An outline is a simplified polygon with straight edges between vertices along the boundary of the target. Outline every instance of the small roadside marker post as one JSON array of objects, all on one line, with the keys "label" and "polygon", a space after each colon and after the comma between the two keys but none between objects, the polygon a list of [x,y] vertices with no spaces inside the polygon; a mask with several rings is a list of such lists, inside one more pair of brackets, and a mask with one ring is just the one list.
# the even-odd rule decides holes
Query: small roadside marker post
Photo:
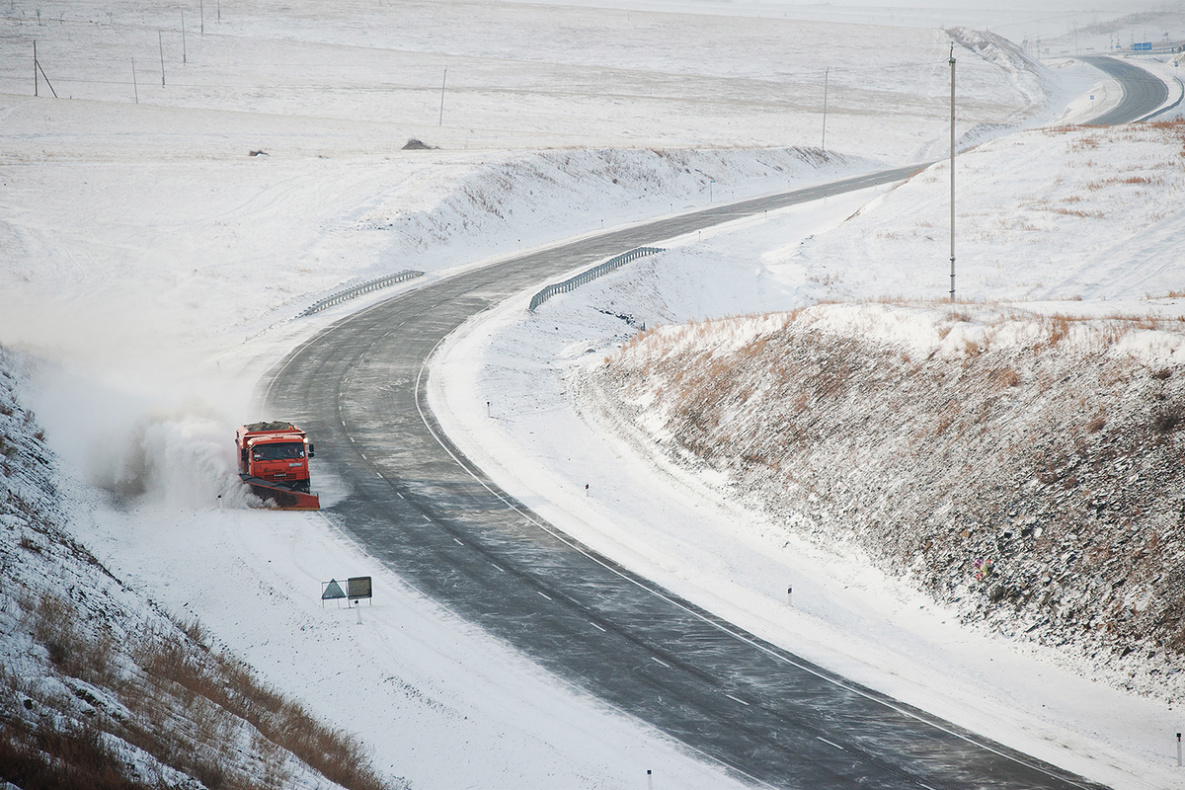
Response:
[{"label": "small roadside marker post", "polygon": [[1178,767],[1182,767],[1182,735],[1179,731],[1176,735],[1177,741],[1177,761]]},{"label": "small roadside marker post", "polygon": [[647,786],[648,790],[653,790],[653,785],[652,770],[647,768]]},{"label": "small roadside marker post", "polygon": [[792,607],[792,586],[787,587],[787,605]]}]

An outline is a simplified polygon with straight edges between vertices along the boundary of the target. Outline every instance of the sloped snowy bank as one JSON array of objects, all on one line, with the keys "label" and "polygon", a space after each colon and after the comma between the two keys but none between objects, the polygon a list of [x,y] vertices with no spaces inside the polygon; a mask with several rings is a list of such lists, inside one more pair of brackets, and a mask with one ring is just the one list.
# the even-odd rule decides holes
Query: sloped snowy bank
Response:
[{"label": "sloped snowy bank", "polygon": [[703,472],[703,484],[753,505],[786,531],[831,544],[854,543],[887,573],[909,576],[967,623],[984,623],[1004,636],[1059,648],[1045,657],[1119,687],[1179,704],[1185,694],[1185,547],[1181,528],[1185,510],[1178,429],[1185,428],[1185,326],[1179,320],[1031,318],[992,307],[917,308],[825,306],[785,315],[668,327],[638,336],[593,377],[603,405],[622,404],[612,413],[652,437],[651,448]]}]

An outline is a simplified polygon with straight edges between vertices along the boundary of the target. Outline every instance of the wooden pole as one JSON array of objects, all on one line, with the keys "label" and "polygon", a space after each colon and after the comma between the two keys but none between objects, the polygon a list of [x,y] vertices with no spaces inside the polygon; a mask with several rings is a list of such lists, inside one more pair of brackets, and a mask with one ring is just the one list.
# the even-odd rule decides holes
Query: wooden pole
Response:
[{"label": "wooden pole", "polygon": [[161,31],[158,30],[158,42],[160,49],[161,76],[162,88],[165,87],[166,82],[165,73],[165,68],[163,54],[163,37]]},{"label": "wooden pole", "polygon": [[135,103],[138,104],[138,87],[135,68],[134,56],[131,60],[132,66],[133,81],[134,89]]},{"label": "wooden pole", "polygon": [[440,113],[438,125],[442,127],[443,119],[443,113],[445,93],[445,88],[447,80],[447,65],[444,69],[444,74],[442,80],[442,86],[440,106]]},{"label": "wooden pole", "polygon": [[45,80],[54,98],[57,98],[56,90],[53,88],[52,84],[45,73],[43,67],[40,66],[36,51],[36,41],[34,41],[34,61],[35,83],[35,98],[38,94],[38,87],[37,83],[39,71],[40,77]]}]

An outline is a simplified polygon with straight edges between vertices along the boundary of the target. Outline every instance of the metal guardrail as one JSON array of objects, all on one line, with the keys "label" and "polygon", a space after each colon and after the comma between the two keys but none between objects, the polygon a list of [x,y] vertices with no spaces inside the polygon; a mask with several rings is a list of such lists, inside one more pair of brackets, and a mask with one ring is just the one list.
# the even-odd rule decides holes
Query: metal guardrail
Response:
[{"label": "metal guardrail", "polygon": [[602,276],[640,257],[666,251],[662,248],[646,247],[639,247],[617,256],[565,281],[548,286],[533,296],[529,308],[532,313],[542,304],[556,294],[569,292]]},{"label": "metal guardrail", "polygon": [[317,301],[296,316],[305,317],[357,297],[363,294],[382,289],[397,283],[422,276],[424,272],[412,270],[406,270],[345,289]]}]

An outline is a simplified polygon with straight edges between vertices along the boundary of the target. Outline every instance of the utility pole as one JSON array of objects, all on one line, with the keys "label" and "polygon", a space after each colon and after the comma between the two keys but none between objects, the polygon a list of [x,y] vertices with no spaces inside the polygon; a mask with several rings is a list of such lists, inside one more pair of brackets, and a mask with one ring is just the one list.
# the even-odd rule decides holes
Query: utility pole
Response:
[{"label": "utility pole", "polygon": [[160,51],[161,73],[162,88],[166,86],[165,67],[163,53],[163,33],[158,29],[158,44]]},{"label": "utility pole", "polygon": [[824,101],[823,106],[823,121],[822,140],[821,149],[825,152],[826,148],[825,144],[826,136],[826,126],[827,104],[828,94],[829,72],[829,66],[825,71]]},{"label": "utility pole", "polygon": [[58,98],[56,92],[40,64],[37,55],[36,39],[33,43],[34,56],[35,97],[39,96],[38,75],[40,71],[40,77],[44,79],[49,87],[54,98]]},{"label": "utility pole", "polygon": [[442,84],[439,119],[438,126],[442,126],[443,122],[443,113],[445,93],[445,88],[447,80],[447,67],[445,65],[442,80]]},{"label": "utility pole", "polygon": [[951,114],[950,127],[950,179],[951,183],[950,212],[950,260],[951,268],[950,277],[951,281],[950,294],[950,302],[955,302],[955,159],[956,149],[955,126],[955,76],[956,60],[953,55],[953,41],[950,46],[949,62],[951,71],[951,95],[950,110]]}]

